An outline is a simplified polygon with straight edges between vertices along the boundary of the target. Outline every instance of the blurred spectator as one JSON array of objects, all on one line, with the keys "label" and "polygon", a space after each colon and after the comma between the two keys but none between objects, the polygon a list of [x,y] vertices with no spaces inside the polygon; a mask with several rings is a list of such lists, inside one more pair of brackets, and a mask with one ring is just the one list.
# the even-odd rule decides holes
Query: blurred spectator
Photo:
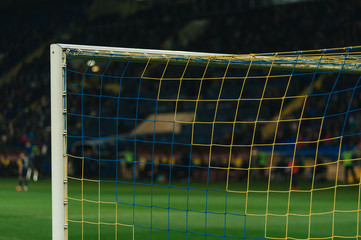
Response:
[{"label": "blurred spectator", "polygon": [[267,164],[268,164],[267,160],[267,156],[265,152],[260,150],[258,150],[255,148],[253,148],[253,150],[252,154],[254,158],[253,161],[256,161],[256,166],[258,169],[258,176],[257,178],[261,180],[265,180],[267,176]]},{"label": "blurred spectator", "polygon": [[296,159],[290,158],[289,161],[288,165],[291,175],[290,173],[291,185],[291,190],[298,190],[300,189],[299,184],[299,178],[303,172],[304,168],[302,167],[303,165],[301,160],[300,159]]},{"label": "blurred spectator", "polygon": [[344,183],[348,183],[349,181],[349,173],[351,173],[352,180],[349,182],[351,182],[355,183],[357,180],[356,175],[354,169],[353,153],[351,150],[347,150],[342,153],[342,157],[344,169]]},{"label": "blurred spectator", "polygon": [[8,158],[7,154],[3,154],[0,158],[0,177],[6,177],[11,175],[12,174],[11,167],[11,163],[10,158]]},{"label": "blurred spectator", "polygon": [[27,170],[29,165],[29,159],[24,152],[21,152],[19,156],[18,163],[18,170],[19,184],[16,188],[16,190],[20,192],[20,191],[25,190],[23,191],[28,191],[28,181],[26,177]]},{"label": "blurred spectator", "polygon": [[280,160],[277,162],[276,167],[273,171],[273,173],[275,177],[275,181],[280,182],[281,182],[285,181],[286,177],[287,168],[289,163],[286,161],[286,157],[282,156],[281,156]]}]

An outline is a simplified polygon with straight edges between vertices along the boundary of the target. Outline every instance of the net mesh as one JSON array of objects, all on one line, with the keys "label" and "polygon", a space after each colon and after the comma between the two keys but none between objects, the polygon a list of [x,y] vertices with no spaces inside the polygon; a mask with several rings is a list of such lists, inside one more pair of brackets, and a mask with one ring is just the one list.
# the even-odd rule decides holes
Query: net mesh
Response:
[{"label": "net mesh", "polygon": [[67,183],[66,190],[69,239],[326,239],[358,239],[360,235],[360,186],[359,182],[360,138],[360,98],[359,47],[315,51],[265,54],[196,56],[83,50],[67,49],[66,77]]}]

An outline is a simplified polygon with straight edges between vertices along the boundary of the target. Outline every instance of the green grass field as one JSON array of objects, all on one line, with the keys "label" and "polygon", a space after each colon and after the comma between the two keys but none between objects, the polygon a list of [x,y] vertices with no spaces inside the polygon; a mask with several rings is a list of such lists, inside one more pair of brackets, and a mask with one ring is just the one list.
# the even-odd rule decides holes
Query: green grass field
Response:
[{"label": "green grass field", "polygon": [[[199,190],[191,190],[181,189],[187,185],[181,182],[176,184],[179,188],[171,188],[160,186],[150,186],[108,183],[101,183],[100,188],[98,183],[92,182],[84,182],[83,189],[84,202],[69,199],[69,219],[88,222],[84,224],[69,222],[69,239],[82,239],[82,231],[85,239],[115,239],[115,234],[120,239],[133,239],[133,227],[124,225],[135,225],[134,230],[135,239],[206,239],[226,239],[232,239],[241,238],[246,239],[265,238],[265,224],[267,228],[267,237],[274,238],[285,238],[287,232],[287,237],[307,240],[310,220],[310,238],[327,238],[342,239],[346,237],[350,239],[358,239],[358,210],[359,187],[339,187],[336,196],[336,212],[332,212],[333,208],[334,190],[314,191],[311,210],[313,214],[310,218],[310,193],[292,192],[290,198],[290,204],[288,208],[288,193],[270,193],[267,207],[267,193],[249,192],[247,206],[247,212],[245,216],[246,193],[227,193],[212,191],[205,191],[205,185],[200,183],[192,183],[191,187]],[[0,239],[51,239],[51,195],[50,180],[41,180],[36,183],[31,182],[29,192],[15,192],[16,179],[0,179]],[[73,198],[81,198],[81,183],[72,179],[69,183],[69,196]],[[222,190],[224,186],[218,183],[212,183],[212,189]],[[233,186],[241,190],[245,188],[245,183],[239,183]],[[261,183],[256,183],[253,187],[254,191],[263,188]],[[287,184],[279,184],[278,189],[287,189]],[[266,225],[264,214],[269,213]],[[306,185],[301,185],[301,189],[306,189],[310,187]],[[332,225],[334,217],[334,233],[332,233]],[[114,226],[116,222],[123,225]],[[325,187],[332,183],[324,183]],[[117,205],[111,202],[119,201]],[[99,205],[99,191],[101,203]]]},{"label": "green grass field", "polygon": [[16,192],[15,188],[18,183],[16,179],[8,179],[0,178],[0,240],[40,239],[51,239],[51,191],[50,180],[41,180],[36,183],[30,183],[30,190],[27,192]]}]

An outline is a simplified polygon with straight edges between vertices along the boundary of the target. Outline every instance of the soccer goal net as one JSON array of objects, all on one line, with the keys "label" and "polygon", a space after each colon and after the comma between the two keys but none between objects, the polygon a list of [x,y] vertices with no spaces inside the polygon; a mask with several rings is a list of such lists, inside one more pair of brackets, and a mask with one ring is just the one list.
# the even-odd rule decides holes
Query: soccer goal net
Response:
[{"label": "soccer goal net", "polygon": [[52,185],[53,239],[242,239],[360,239],[360,206],[361,108],[361,56],[359,47],[282,53],[237,55],[134,49],[58,44],[52,44],[51,50]]}]

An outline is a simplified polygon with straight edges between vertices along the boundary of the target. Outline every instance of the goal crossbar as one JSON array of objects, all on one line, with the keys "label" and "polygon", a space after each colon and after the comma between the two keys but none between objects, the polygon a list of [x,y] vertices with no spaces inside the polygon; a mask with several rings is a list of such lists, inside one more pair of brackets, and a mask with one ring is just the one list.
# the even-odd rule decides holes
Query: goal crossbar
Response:
[{"label": "goal crossbar", "polygon": [[151,62],[158,63],[184,64],[186,62],[190,62],[194,65],[198,65],[223,66],[228,65],[232,68],[245,68],[251,66],[256,69],[271,68],[277,70],[285,70],[290,69],[295,71],[314,72],[336,72],[340,71],[351,74],[361,73],[361,47],[348,47],[340,49],[331,49],[274,53],[254,54],[228,54],[216,53],[158,50],[149,49],[127,48],[107,47],[84,45],[62,44],[58,44],[67,54],[87,57],[91,56],[104,57],[114,56],[119,61],[128,61],[130,57],[132,62],[143,62],[147,61],[151,58]]}]

